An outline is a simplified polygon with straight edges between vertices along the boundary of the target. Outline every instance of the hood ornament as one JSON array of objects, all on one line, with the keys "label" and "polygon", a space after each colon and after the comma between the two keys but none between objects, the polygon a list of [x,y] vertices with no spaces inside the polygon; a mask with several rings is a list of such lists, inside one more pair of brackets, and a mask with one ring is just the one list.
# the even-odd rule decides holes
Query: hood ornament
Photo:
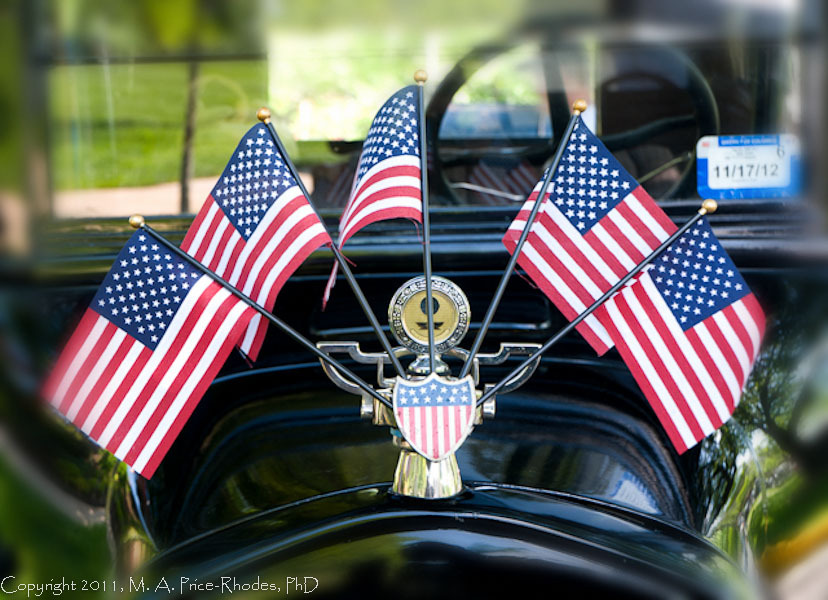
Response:
[{"label": "hood ornament", "polygon": [[[418,113],[421,134],[419,138],[421,218],[423,237],[423,276],[407,281],[393,296],[389,310],[389,326],[400,347],[391,348],[370,311],[366,311],[383,345],[384,353],[363,353],[357,342],[326,342],[317,344],[326,374],[339,388],[362,396],[361,414],[377,425],[389,426],[400,454],[392,488],[398,494],[421,498],[447,498],[461,493],[462,485],[455,453],[475,426],[494,416],[496,394],[511,391],[525,383],[535,370],[542,354],[585,319],[641,270],[693,223],[692,219],[565,326],[543,344],[502,344],[496,354],[480,354],[481,347],[507,286],[543,201],[527,202],[528,214],[518,236],[503,238],[511,254],[476,336],[468,350],[457,347],[469,328],[470,316],[468,301],[460,289],[449,280],[432,275],[428,173],[424,159],[427,155],[425,109]],[[378,388],[373,388],[331,358],[333,353],[346,353],[358,363],[376,365]],[[485,384],[480,388],[480,365],[500,365],[511,357],[520,355],[526,357],[495,384]],[[536,198],[544,199],[569,143],[560,143],[538,187]],[[569,140],[581,122],[580,115],[586,108],[586,101],[577,100],[561,140]],[[423,106],[424,71],[418,71],[415,77],[419,102]],[[397,376],[393,379],[386,378],[384,368],[392,363]],[[462,363],[454,377],[450,359],[459,359]],[[695,220],[712,209],[703,206]],[[412,357],[404,370],[400,359]]]},{"label": "hood ornament", "polygon": [[[322,368],[333,383],[343,390],[361,397],[361,416],[377,425],[390,427],[394,444],[401,450],[391,490],[401,495],[430,499],[446,498],[459,494],[463,488],[455,452],[465,441],[475,426],[495,416],[495,395],[478,405],[482,395],[495,386],[486,383],[480,390],[479,367],[501,365],[511,358],[528,356],[536,352],[540,344],[502,343],[498,352],[491,354],[476,353],[469,374],[463,377],[453,377],[450,363],[464,364],[470,352],[458,346],[469,329],[471,312],[467,298],[459,286],[444,277],[432,277],[432,301],[434,326],[435,360],[434,372],[430,374],[426,314],[427,306],[425,277],[419,276],[404,283],[392,297],[388,312],[390,329],[399,346],[394,348],[394,354],[405,364],[407,377],[386,377],[384,369],[390,365],[390,358],[383,352],[363,352],[356,341],[318,342],[317,347],[330,356],[344,355],[361,364],[375,365],[377,370],[377,392],[392,401],[393,408],[389,408],[369,395],[335,368],[322,361]],[[502,393],[516,390],[533,374],[540,358],[533,361],[499,388]]]}]

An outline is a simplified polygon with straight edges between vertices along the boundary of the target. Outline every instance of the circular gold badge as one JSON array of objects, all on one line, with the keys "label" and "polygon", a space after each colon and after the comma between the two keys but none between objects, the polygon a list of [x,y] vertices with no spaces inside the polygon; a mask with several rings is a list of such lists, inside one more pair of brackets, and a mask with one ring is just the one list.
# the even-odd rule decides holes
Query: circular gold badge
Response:
[{"label": "circular gold badge", "polygon": [[[409,280],[398,289],[391,301],[389,308],[389,325],[394,336],[399,343],[413,352],[420,354],[428,353],[428,322],[426,309],[427,305],[424,275]],[[469,326],[470,312],[467,298],[460,288],[450,280],[440,277],[432,277],[432,296],[434,320],[434,336],[437,353],[443,353],[457,345],[466,333]]]}]

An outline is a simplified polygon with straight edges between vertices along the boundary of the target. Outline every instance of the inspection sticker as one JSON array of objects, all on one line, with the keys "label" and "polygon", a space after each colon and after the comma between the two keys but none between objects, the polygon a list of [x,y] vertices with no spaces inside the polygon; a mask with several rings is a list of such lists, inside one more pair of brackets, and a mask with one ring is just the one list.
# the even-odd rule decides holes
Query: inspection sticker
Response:
[{"label": "inspection sticker", "polygon": [[798,195],[800,188],[800,149],[797,137],[789,134],[775,135],[751,135],[705,136],[698,141],[696,149],[697,159],[697,188],[700,197],[715,199],[740,199],[786,197]]}]

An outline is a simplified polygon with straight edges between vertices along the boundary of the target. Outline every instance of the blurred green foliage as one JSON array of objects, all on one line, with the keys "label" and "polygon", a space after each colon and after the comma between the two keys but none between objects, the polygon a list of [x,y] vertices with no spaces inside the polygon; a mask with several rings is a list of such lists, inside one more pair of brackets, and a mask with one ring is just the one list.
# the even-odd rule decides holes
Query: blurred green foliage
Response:
[{"label": "blurred green foliage", "polygon": [[250,53],[261,49],[263,28],[261,0],[235,0],[228,2],[221,0],[52,0],[43,2],[55,38],[60,41],[58,55],[70,60],[79,56],[157,56],[191,50],[215,53]]},{"label": "blurred green foliage", "polygon": [[[376,109],[395,90],[409,82],[408,78],[424,59],[403,49],[417,46],[417,38],[388,40],[336,34],[324,38],[281,36],[274,41],[270,61],[210,61],[200,66],[194,176],[218,176],[243,132],[255,123],[255,109],[270,102],[276,123],[291,155],[300,166],[337,159],[324,142],[334,139],[362,140]],[[56,190],[145,185],[178,180],[187,91],[187,63],[162,63],[71,66],[56,66],[50,72],[51,151]],[[460,103],[538,104],[539,100],[537,55],[526,45],[476,74],[456,98]],[[454,40],[449,48],[440,46],[440,61],[445,71],[483,35],[469,33],[464,44]]]},{"label": "blurred green foliage", "polygon": [[748,517],[748,533],[752,548],[757,556],[761,556],[765,549],[781,542],[790,540],[825,518],[828,510],[825,505],[825,500],[828,496],[828,478],[808,479],[795,474],[778,486],[767,491],[762,503],[757,503],[751,510]]},{"label": "blurred green foliage", "polygon": [[[100,580],[108,578],[111,573],[112,561],[107,543],[105,525],[86,526],[69,518],[46,501],[0,459],[0,544],[10,551],[15,584],[44,584],[53,579],[59,582],[63,576],[68,580],[95,579]],[[103,593],[85,592],[84,598],[104,597]]]},{"label": "blurred green foliage", "polygon": [[[46,2],[54,28],[57,65],[48,69],[53,184],[57,190],[146,185],[179,180],[187,94],[187,61],[198,55],[266,54],[267,60],[203,62],[199,73],[193,176],[218,176],[242,133],[255,122],[253,116],[257,107],[269,102],[288,150],[299,165],[342,159],[331,152],[324,140],[362,140],[377,107],[396,89],[411,82],[412,71],[425,66],[430,70],[430,92],[446,72],[470,49],[507,31],[523,11],[525,0],[508,6],[492,1],[428,2],[416,4],[370,0],[355,10],[352,2],[305,2],[272,4],[249,0],[230,3],[213,0],[146,0],[139,2],[88,0]],[[536,102],[535,80],[521,68],[483,70],[458,100],[462,102]],[[177,57],[181,62],[129,62],[130,57]],[[90,58],[100,64],[72,64]]]},{"label": "blurred green foliage", "polygon": [[[497,23],[502,26],[508,26],[517,18],[525,14],[533,4],[530,0],[513,0],[509,3],[498,0],[422,0],[418,2],[409,2],[402,0],[362,0],[356,5],[350,0],[304,0],[300,2],[284,2],[271,5],[270,17],[282,27],[316,30],[328,28],[341,28],[374,30],[392,23],[399,23],[411,29],[433,29],[443,27],[461,31],[469,25]],[[589,4],[594,4],[594,0],[585,0]]]},{"label": "blurred green foliage", "polygon": [[[50,77],[52,156],[56,189],[76,189],[141,185],[178,180],[187,88],[187,64],[181,63],[99,66],[61,66],[53,69]],[[259,106],[266,104],[266,64],[262,61],[205,63],[201,68],[197,130],[195,138],[195,176],[216,175],[220,173],[243,133],[256,122],[255,113]]]},{"label": "blurred green foliage", "polygon": [[[374,35],[366,35],[363,31],[278,32],[271,38],[269,48],[270,95],[275,114],[286,138],[302,140],[362,140],[376,111],[391,94],[401,87],[413,83],[411,77],[416,69],[426,67],[430,77],[425,92],[427,101],[447,72],[466,54],[496,34],[491,27],[466,26],[450,34],[436,30],[428,33],[405,31],[379,31]],[[538,106],[542,100],[544,82],[537,45],[528,43],[501,55],[472,75],[452,99],[452,104],[489,104]],[[480,118],[470,111],[471,118]]]},{"label": "blurred green foliage", "polygon": [[[22,127],[18,116],[21,111],[22,97],[20,93],[21,66],[18,60],[0,60],[0,189],[19,189],[22,183],[20,179],[23,164],[21,148]],[[16,7],[10,3],[0,3],[0,56],[9,57],[17,57],[20,32],[16,26]]]}]

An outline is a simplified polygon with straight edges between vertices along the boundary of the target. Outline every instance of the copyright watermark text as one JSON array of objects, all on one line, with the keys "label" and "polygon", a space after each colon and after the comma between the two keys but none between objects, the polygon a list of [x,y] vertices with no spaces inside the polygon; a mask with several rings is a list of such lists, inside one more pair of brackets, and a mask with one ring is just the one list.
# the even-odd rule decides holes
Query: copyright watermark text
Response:
[{"label": "copyright watermark text", "polygon": [[288,576],[280,580],[268,581],[258,577],[248,580],[231,576],[203,579],[182,576],[176,579],[162,577],[156,581],[150,581],[143,577],[130,577],[126,580],[70,579],[64,577],[58,580],[53,579],[45,583],[29,583],[17,582],[16,577],[9,575],[0,580],[0,594],[5,595],[19,595],[19,597],[56,597],[70,591],[95,593],[100,592],[131,594],[149,592],[157,593],[166,592],[171,595],[190,594],[200,592],[215,592],[223,595],[252,591],[265,591],[286,594],[311,594],[318,588],[319,582],[314,576]]}]

